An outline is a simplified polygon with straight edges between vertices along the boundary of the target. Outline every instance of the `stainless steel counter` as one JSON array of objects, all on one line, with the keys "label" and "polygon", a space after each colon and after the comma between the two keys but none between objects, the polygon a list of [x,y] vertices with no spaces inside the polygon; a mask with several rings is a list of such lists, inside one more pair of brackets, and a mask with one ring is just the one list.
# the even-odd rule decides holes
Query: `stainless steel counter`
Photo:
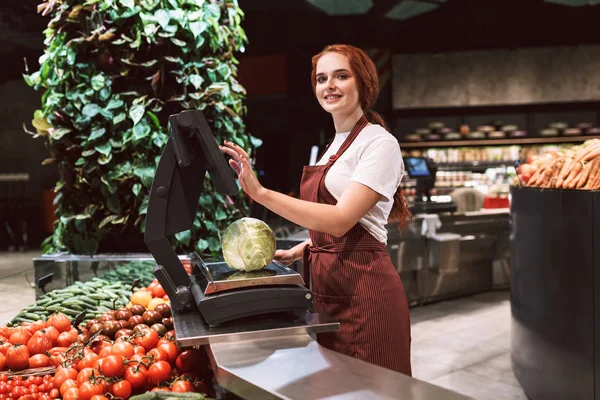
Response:
[{"label": "stainless steel counter", "polygon": [[261,339],[229,343],[211,344],[209,352],[218,383],[233,393],[245,399],[314,399],[345,400],[362,399],[426,400],[465,400],[471,398],[425,382],[323,348],[307,334],[301,334],[268,339]]}]

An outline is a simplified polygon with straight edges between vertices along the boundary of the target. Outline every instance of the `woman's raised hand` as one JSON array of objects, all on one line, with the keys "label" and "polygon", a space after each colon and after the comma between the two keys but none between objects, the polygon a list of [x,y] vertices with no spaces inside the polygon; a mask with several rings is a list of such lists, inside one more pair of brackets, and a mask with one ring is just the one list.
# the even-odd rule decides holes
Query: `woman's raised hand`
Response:
[{"label": "woman's raised hand", "polygon": [[218,147],[225,153],[232,157],[229,161],[229,164],[236,173],[243,191],[256,201],[260,193],[264,188],[259,182],[255,175],[250,161],[250,157],[244,149],[234,143],[228,141],[224,141],[224,145]]}]

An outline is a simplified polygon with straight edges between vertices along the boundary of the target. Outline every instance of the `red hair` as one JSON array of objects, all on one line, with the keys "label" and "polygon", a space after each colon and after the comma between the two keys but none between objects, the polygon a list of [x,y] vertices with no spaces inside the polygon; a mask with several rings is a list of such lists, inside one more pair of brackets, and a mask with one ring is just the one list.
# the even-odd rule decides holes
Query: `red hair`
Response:
[{"label": "red hair", "polygon": [[[374,124],[379,124],[390,133],[390,130],[388,126],[380,115],[371,109],[376,103],[379,92],[379,80],[376,66],[369,56],[361,49],[350,45],[340,44],[328,45],[319,53],[312,57],[312,66],[311,79],[313,91],[316,96],[316,68],[319,60],[325,53],[334,52],[342,55],[347,58],[350,66],[351,72],[355,75],[359,98],[360,105],[368,121]],[[397,223],[401,231],[412,223],[412,215],[408,209],[407,203],[401,193],[400,186],[394,196],[394,203],[387,222]]]}]

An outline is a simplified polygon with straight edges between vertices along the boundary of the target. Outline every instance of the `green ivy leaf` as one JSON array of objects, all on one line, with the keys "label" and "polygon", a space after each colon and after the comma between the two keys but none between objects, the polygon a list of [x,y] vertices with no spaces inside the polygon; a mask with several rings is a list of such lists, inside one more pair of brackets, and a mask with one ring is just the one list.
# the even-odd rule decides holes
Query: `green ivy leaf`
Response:
[{"label": "green ivy leaf", "polygon": [[132,192],[137,196],[138,196],[141,190],[141,184],[137,183],[135,184],[134,184],[132,188]]},{"label": "green ivy leaf", "polygon": [[188,45],[187,44],[185,41],[175,38],[170,38],[171,42],[180,47],[184,47]]},{"label": "green ivy leaf", "polygon": [[189,245],[191,238],[191,230],[187,230],[185,231],[176,233],[175,236],[176,239],[180,242],[187,246]]},{"label": "green ivy leaf", "polygon": [[145,111],[145,107],[142,105],[134,105],[130,110],[129,115],[135,125],[140,121],[143,116]]},{"label": "green ivy leaf", "polygon": [[203,78],[200,75],[194,74],[190,76],[190,83],[198,90],[200,89],[203,82],[204,82]]},{"label": "green ivy leaf", "polygon": [[120,123],[125,120],[127,116],[126,115],[125,113],[120,113],[112,118],[113,124],[116,125]]},{"label": "green ivy leaf", "polygon": [[134,0],[119,0],[119,3],[125,7],[129,9],[133,9],[135,5]]},{"label": "green ivy leaf", "polygon": [[93,118],[94,117],[99,113],[101,109],[97,104],[92,103],[85,105],[82,111],[82,113],[85,117],[89,118]]},{"label": "green ivy leaf", "polygon": [[105,79],[104,75],[100,74],[94,76],[91,80],[91,84],[93,89],[97,91],[105,87]]},{"label": "green ivy leaf", "polygon": [[197,243],[196,246],[196,250],[198,253],[202,253],[207,249],[209,248],[209,243],[208,241],[204,239],[200,239]]},{"label": "green ivy leaf", "polygon": [[95,146],[95,150],[96,150],[100,153],[105,156],[107,156],[112,153],[111,152],[112,148],[110,144],[108,143],[106,143],[101,145]]},{"label": "green ivy leaf", "polygon": [[159,120],[157,116],[153,112],[149,111],[147,111],[147,115],[149,116],[151,120],[157,128],[161,129],[161,125]]},{"label": "green ivy leaf", "polygon": [[216,210],[215,215],[216,220],[220,221],[225,219],[227,218],[227,214],[221,209],[220,208]]},{"label": "green ivy leaf", "polygon": [[168,25],[170,20],[170,16],[168,12],[167,11],[163,9],[158,9],[154,14],[156,20],[163,29],[165,29]]},{"label": "green ivy leaf", "polygon": [[106,129],[101,127],[92,130],[90,135],[88,139],[90,141],[92,141],[101,137],[105,134],[106,130]]},{"label": "green ivy leaf", "polygon": [[122,100],[118,99],[111,99],[108,104],[107,103],[106,109],[111,110],[119,108],[123,106],[124,104],[124,102]]},{"label": "green ivy leaf", "polygon": [[59,128],[49,132],[49,135],[51,139],[56,141],[60,140],[63,136],[71,132],[71,129],[65,128]]},{"label": "green ivy leaf", "polygon": [[155,172],[155,169],[149,166],[145,167],[136,167],[133,172],[134,174],[135,175],[139,177],[142,183],[145,187],[149,188],[151,187]]},{"label": "green ivy leaf", "polygon": [[199,37],[208,27],[208,26],[209,25],[202,21],[195,21],[197,22],[192,22],[188,25],[194,37],[195,38]]}]

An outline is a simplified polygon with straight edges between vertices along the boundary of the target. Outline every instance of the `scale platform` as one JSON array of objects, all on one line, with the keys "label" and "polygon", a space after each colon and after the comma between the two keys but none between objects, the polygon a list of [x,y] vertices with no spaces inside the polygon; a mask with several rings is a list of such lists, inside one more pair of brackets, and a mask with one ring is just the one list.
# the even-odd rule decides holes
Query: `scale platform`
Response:
[{"label": "scale platform", "polygon": [[258,271],[246,272],[233,269],[224,262],[216,262],[196,263],[196,267],[194,273],[198,282],[202,287],[204,295],[210,295],[215,293],[244,288],[248,288],[260,286],[279,285],[303,285],[305,284],[302,278],[298,273],[278,262],[275,261]]},{"label": "scale platform", "polygon": [[282,320],[295,320],[304,316],[306,312],[312,310],[312,292],[306,288],[300,275],[294,271],[275,261],[260,270],[249,272],[240,271],[230,268],[225,262],[205,263],[197,256],[192,276],[190,290],[199,313],[211,329],[226,324],[237,323],[241,320],[275,315]]}]

